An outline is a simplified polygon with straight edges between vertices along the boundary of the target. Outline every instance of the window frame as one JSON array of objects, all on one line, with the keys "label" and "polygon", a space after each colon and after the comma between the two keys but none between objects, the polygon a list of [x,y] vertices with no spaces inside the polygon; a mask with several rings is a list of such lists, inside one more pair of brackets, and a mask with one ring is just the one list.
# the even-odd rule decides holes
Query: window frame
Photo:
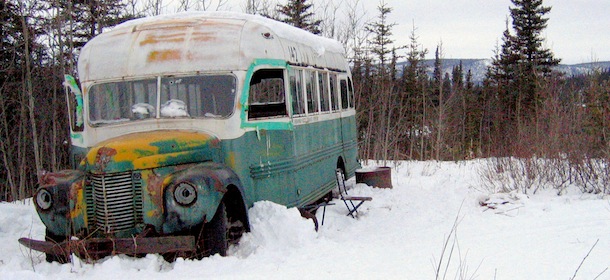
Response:
[{"label": "window frame", "polygon": [[[288,82],[286,77],[290,78],[285,68],[274,68],[260,68],[253,71],[247,82],[248,83],[247,114],[247,119],[250,121],[254,121],[289,117],[291,113],[291,108],[289,108],[289,101],[287,88]],[[275,85],[282,85],[275,97],[281,97],[282,101],[259,102],[259,100],[252,100],[253,94],[253,86],[263,83],[263,80],[269,80],[271,81],[277,79],[281,79],[281,83]],[[270,72],[279,76],[270,75],[268,79],[260,78],[259,83],[252,83],[258,79],[257,74],[262,72]]]},{"label": "window frame", "polygon": [[[88,85],[84,101],[86,108],[85,118],[89,126],[94,127],[98,127],[111,126],[117,124],[123,124],[152,119],[173,119],[173,117],[162,116],[160,112],[162,104],[161,100],[162,96],[162,80],[169,78],[186,78],[212,76],[225,76],[230,78],[232,84],[228,88],[232,90],[231,95],[226,100],[232,102],[228,114],[211,116],[206,114],[186,117],[183,118],[194,119],[229,119],[235,114],[237,106],[238,90],[238,78],[233,72],[214,72],[212,73],[188,73],[177,75],[164,75],[144,77],[138,77],[130,79],[98,81]],[[145,118],[138,118],[131,116],[126,117],[121,115],[118,119],[111,120],[100,117],[108,114],[99,110],[106,110],[108,107],[100,106],[103,102],[102,98],[99,102],[91,102],[95,95],[103,93],[96,93],[96,87],[112,87],[127,86],[133,91],[138,87],[138,83],[145,85],[141,88],[147,90],[141,93],[147,97],[137,97],[134,93],[129,91],[112,93],[122,100],[128,101],[130,107],[139,103],[140,99],[148,99],[147,103],[154,107],[154,116]],[[126,108],[119,108],[114,111],[120,111]],[[157,100],[150,100],[152,98]]]}]

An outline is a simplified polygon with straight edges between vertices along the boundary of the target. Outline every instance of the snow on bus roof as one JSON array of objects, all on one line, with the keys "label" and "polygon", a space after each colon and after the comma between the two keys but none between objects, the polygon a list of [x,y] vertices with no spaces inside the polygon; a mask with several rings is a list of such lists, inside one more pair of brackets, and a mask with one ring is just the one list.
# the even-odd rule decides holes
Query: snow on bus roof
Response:
[{"label": "snow on bus roof", "polygon": [[319,55],[323,55],[326,50],[337,53],[345,53],[343,46],[336,40],[316,35],[288,24],[257,15],[223,11],[190,11],[171,14],[167,14],[130,20],[118,25],[112,29],[132,28],[132,27],[160,21],[169,20],[189,19],[193,20],[204,19],[228,19],[241,20],[253,22],[264,26],[276,33],[276,35],[283,39],[296,42],[313,47]]}]

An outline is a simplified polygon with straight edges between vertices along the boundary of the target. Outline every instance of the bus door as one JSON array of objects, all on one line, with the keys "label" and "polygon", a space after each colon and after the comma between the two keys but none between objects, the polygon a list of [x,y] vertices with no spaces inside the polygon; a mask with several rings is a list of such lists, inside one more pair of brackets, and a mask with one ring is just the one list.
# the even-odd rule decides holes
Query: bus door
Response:
[{"label": "bus door", "polygon": [[285,78],[285,69],[276,68],[271,70],[266,68],[255,70],[249,80],[249,89],[247,119],[248,126],[256,128],[254,132],[247,133],[244,153],[248,154],[250,169],[254,190],[250,190],[258,198],[264,198],[288,206],[294,206],[296,199],[294,188],[294,178],[292,170],[293,148],[293,132],[286,103]]}]

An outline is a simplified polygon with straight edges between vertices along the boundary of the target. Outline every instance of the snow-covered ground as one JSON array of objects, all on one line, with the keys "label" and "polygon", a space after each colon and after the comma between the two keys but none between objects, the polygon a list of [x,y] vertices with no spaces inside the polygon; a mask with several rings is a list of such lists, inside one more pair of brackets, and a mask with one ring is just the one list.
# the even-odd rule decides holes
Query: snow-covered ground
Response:
[{"label": "snow-covered ground", "polygon": [[[140,259],[117,255],[90,265],[76,260],[69,264],[46,263],[42,254],[28,251],[16,242],[19,237],[43,238],[44,229],[32,205],[0,203],[0,279],[207,279],[434,279],[438,270],[441,279],[570,279],[576,273],[576,279],[610,279],[610,222],[610,203],[608,197],[582,194],[575,189],[562,196],[557,196],[550,190],[529,197],[517,194],[492,195],[482,192],[477,171],[480,161],[461,162],[402,162],[393,168],[393,189],[378,189],[359,184],[349,194],[372,196],[373,200],[364,204],[357,220],[346,216],[347,210],[339,200],[327,209],[324,225],[315,233],[312,221],[301,218],[298,211],[268,202],[257,203],[250,211],[252,232],[245,235],[238,246],[231,248],[230,257],[215,256],[201,260],[179,260],[171,265],[155,254]],[[481,207],[481,202],[492,203]]]}]

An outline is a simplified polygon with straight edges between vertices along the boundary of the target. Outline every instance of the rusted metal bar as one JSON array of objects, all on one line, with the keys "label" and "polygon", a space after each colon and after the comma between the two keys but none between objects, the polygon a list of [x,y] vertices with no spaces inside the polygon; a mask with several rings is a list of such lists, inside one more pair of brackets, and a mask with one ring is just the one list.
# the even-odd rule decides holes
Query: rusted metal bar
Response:
[{"label": "rusted metal bar", "polygon": [[109,255],[124,254],[137,254],[160,253],[183,252],[194,252],[196,248],[194,236],[168,236],[164,237],[126,238],[119,238],[115,239],[107,238],[94,238],[82,240],[70,240],[60,243],[56,243],[48,241],[42,241],[25,238],[20,238],[19,243],[28,248],[46,253],[65,257],[68,258],[72,252],[81,258],[96,260]]},{"label": "rusted metal bar", "polygon": [[27,238],[19,238],[19,243],[28,248],[38,251],[46,253],[60,256],[69,257],[71,251],[67,250],[62,244],[64,243],[55,243],[55,242],[35,240]]}]

